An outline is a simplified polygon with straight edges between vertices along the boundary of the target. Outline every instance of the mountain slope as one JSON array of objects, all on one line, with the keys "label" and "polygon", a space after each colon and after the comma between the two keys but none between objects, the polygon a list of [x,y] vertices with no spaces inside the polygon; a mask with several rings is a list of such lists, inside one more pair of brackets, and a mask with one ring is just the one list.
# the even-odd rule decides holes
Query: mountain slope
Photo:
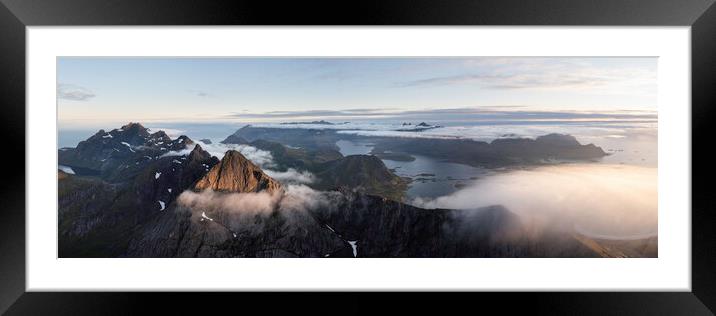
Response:
[{"label": "mountain slope", "polygon": [[130,181],[112,183],[96,177],[87,177],[60,172],[58,181],[59,243],[61,257],[96,257],[119,256],[124,254],[129,240],[137,229],[151,219],[169,210],[180,193],[189,188],[219,160],[196,145],[192,152],[185,156],[171,156],[152,160]]},{"label": "mountain slope", "polygon": [[370,155],[351,155],[340,159],[324,163],[315,174],[318,179],[317,183],[312,185],[315,189],[326,190],[341,188],[347,188],[359,190],[365,193],[389,198],[400,201],[407,187],[407,181],[393,174],[378,157]]}]

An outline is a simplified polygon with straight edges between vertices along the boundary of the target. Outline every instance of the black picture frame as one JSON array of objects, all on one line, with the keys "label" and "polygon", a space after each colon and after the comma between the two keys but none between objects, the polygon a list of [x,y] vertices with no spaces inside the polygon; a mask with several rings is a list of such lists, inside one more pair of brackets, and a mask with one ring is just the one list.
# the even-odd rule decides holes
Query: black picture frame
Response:
[{"label": "black picture frame", "polygon": [[[666,0],[572,0],[408,1],[299,2],[293,1],[218,1],[62,0],[0,0],[0,97],[3,110],[1,114],[6,159],[24,167],[5,168],[1,182],[2,206],[0,211],[0,311],[12,315],[38,314],[127,314],[145,310],[145,305],[161,306],[163,314],[196,310],[204,312],[242,302],[241,311],[252,308],[245,303],[260,300],[252,293],[195,294],[121,293],[57,293],[25,292],[25,202],[26,179],[25,148],[25,35],[27,26],[114,25],[500,25],[691,26],[692,98],[692,171],[692,199],[692,292],[605,293],[601,292],[571,293],[482,293],[466,295],[440,295],[414,294],[408,298],[392,296],[388,298],[371,293],[355,295],[330,294],[315,306],[305,303],[318,300],[310,294],[282,295],[279,304],[252,306],[273,312],[284,310],[294,312],[304,309],[342,313],[377,308],[384,312],[416,309],[422,312],[464,312],[466,305],[482,311],[482,304],[499,304],[504,311],[519,311],[554,314],[646,314],[713,315],[716,304],[716,212],[709,184],[714,175],[707,153],[710,143],[716,81],[716,9],[713,0],[670,1]],[[259,299],[271,301],[277,294],[266,294]],[[214,304],[185,304],[189,301],[210,301]]]}]

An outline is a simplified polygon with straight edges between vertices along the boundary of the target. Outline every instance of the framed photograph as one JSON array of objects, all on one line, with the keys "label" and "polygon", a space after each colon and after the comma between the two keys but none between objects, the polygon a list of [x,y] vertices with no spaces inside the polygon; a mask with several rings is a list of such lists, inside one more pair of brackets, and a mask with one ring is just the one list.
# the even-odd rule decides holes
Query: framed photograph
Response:
[{"label": "framed photograph", "polygon": [[[473,292],[465,302],[522,301],[505,309],[540,313],[712,315],[716,304],[715,218],[706,184],[712,173],[695,141],[708,139],[714,88],[716,13],[712,1],[667,2],[609,1],[605,3],[546,1],[527,6],[517,2],[477,2],[362,4],[347,14],[339,7],[305,4],[271,5],[242,2],[221,5],[188,1],[165,3],[2,1],[3,84],[9,163],[0,243],[2,258],[0,309],[10,314],[96,314],[100,309],[134,314],[140,305],[174,305],[170,311],[187,312],[176,300],[210,301],[219,298],[203,292],[232,292],[229,301],[259,299],[247,292],[339,292],[325,308],[361,307],[347,292]],[[283,307],[289,309],[320,298],[292,296]],[[159,297],[148,292],[185,292]]]}]

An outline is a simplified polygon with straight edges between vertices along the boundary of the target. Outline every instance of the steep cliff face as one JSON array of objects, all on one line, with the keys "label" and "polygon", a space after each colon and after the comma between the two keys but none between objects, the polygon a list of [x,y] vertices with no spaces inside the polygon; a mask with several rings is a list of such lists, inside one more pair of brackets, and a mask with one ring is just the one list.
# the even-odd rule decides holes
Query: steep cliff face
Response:
[{"label": "steep cliff face", "polygon": [[154,159],[145,166],[143,170],[130,181],[113,183],[94,177],[84,177],[63,173],[59,174],[58,185],[60,256],[69,257],[95,257],[118,256],[125,254],[128,240],[147,222],[174,207],[175,200],[180,193],[189,188],[214,165],[218,163],[218,159],[212,156],[197,144],[192,152],[185,156],[171,156]]},{"label": "steep cliff face", "polygon": [[246,193],[264,191],[270,193],[278,192],[281,188],[280,183],[269,177],[257,166],[250,161],[237,151],[229,150],[225,154],[221,162],[212,167],[207,174],[200,179],[194,186],[194,189],[199,191],[206,189],[222,192]]},{"label": "steep cliff face", "polygon": [[159,159],[151,165],[146,167],[144,171],[135,178],[132,184],[132,189],[137,197],[142,203],[144,207],[155,212],[167,210],[174,201],[184,190],[191,189],[196,182],[207,174],[208,170],[217,164],[219,160],[211,155],[203,149],[200,145],[196,144],[191,152],[187,155],[166,157]]},{"label": "steep cliff face", "polygon": [[312,211],[315,217],[357,248],[355,256],[360,257],[471,257],[530,256],[525,246],[526,234],[517,216],[501,206],[494,206],[469,210],[425,209],[375,196],[342,190],[340,199],[330,207],[317,208]]},{"label": "steep cliff face", "polygon": [[216,209],[210,212],[178,206],[170,212],[163,213],[146,224],[141,232],[135,235],[130,242],[125,256],[132,257],[309,257],[326,257],[349,253],[350,245],[329,229],[317,222],[310,213],[299,211],[289,211],[277,209],[268,213],[243,214],[224,209]]}]

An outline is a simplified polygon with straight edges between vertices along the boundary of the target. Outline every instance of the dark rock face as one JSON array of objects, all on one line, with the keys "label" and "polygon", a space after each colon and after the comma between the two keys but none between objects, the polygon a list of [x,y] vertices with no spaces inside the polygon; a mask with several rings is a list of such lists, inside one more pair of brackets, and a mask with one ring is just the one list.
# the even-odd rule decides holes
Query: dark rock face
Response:
[{"label": "dark rock face", "polygon": [[147,163],[140,172],[125,181],[112,183],[99,178],[61,174],[58,181],[60,256],[69,257],[103,257],[124,255],[127,243],[136,230],[152,218],[171,208],[177,196],[190,187],[219,161],[197,145],[189,155],[181,156],[171,156],[154,159]]},{"label": "dark rock face", "polygon": [[214,191],[243,193],[265,191],[269,193],[274,193],[281,189],[280,183],[267,176],[261,169],[250,161],[237,151],[229,150],[226,153],[220,163],[216,165],[193,186],[195,190],[201,190],[210,189]]},{"label": "dark rock face", "polygon": [[190,154],[185,156],[173,156],[165,157],[148,167],[134,179],[133,184],[135,194],[141,200],[143,205],[148,209],[158,211],[166,210],[168,207],[184,190],[189,189],[214,166],[218,163],[218,159],[202,149],[200,145],[197,144]]},{"label": "dark rock face", "polygon": [[530,240],[526,231],[516,216],[502,207],[495,206],[470,210],[428,210],[377,197],[350,191],[332,193],[335,204],[301,210],[284,209],[279,203],[273,211],[266,213],[238,213],[225,210],[200,211],[187,208],[180,205],[172,212],[166,212],[155,218],[129,243],[127,256],[138,257],[537,257],[548,256],[553,257],[596,256],[593,252],[568,235],[559,235],[560,244],[559,251],[550,250],[549,244],[539,240]]},{"label": "dark rock face", "polygon": [[379,197],[344,191],[339,203],[332,207],[314,210],[315,216],[346,240],[355,242],[357,246],[357,257],[478,257],[527,256],[527,252],[521,244],[526,236],[517,217],[502,207],[496,206],[472,210],[423,209]]},{"label": "dark rock face", "polygon": [[199,211],[179,206],[171,212],[164,213],[147,224],[145,230],[138,234],[129,244],[126,256],[135,257],[323,257],[346,250],[347,246],[343,240],[328,229],[322,226],[307,212],[277,210],[267,213],[243,214],[222,210],[214,210],[210,212]]},{"label": "dark rock face", "polygon": [[212,142],[210,139],[201,139],[200,142],[201,142],[208,145],[213,143]]}]

